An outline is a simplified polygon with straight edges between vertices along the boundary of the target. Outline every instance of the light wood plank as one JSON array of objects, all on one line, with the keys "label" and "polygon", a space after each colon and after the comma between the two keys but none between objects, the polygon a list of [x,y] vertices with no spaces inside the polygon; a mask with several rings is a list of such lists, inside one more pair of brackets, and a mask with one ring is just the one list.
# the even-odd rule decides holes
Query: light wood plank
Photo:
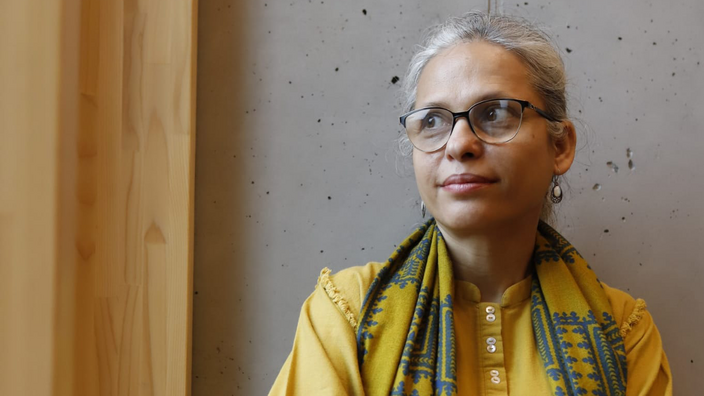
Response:
[{"label": "light wood plank", "polygon": [[32,0],[23,2],[3,2],[0,7],[0,45],[7,50],[0,53],[0,139],[8,144],[0,145],[0,186],[13,186],[0,194],[0,366],[0,395],[190,395],[195,118],[196,0],[133,0],[114,2],[89,0],[46,3]]},{"label": "light wood plank", "polygon": [[59,109],[60,37],[60,3],[5,1],[0,6],[0,133],[0,261],[0,374],[0,395],[45,395],[51,393],[52,385],[54,345],[54,305],[56,293],[57,221],[57,182],[56,169],[60,119]]}]

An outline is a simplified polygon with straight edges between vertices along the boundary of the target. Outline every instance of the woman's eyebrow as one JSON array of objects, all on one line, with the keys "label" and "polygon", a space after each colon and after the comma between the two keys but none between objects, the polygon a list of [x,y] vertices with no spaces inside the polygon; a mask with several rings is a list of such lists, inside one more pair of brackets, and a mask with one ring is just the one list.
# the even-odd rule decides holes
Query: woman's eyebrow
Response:
[{"label": "woman's eyebrow", "polygon": [[476,103],[485,100],[491,99],[514,98],[514,96],[509,94],[504,91],[494,90],[496,91],[491,91],[484,93],[477,97],[475,101],[473,102]]},{"label": "woman's eyebrow", "polygon": [[[503,91],[496,90],[483,93],[475,98],[475,99],[470,106],[481,101],[490,99],[509,98],[513,99],[514,97],[510,95]],[[427,102],[422,102],[422,107],[416,104],[415,108],[417,109],[431,107],[441,107],[446,109],[451,110],[447,102],[440,100],[435,100]],[[463,111],[468,109],[469,107],[462,109],[458,109]],[[521,99],[520,97],[515,99]]]},{"label": "woman's eyebrow", "polygon": [[447,108],[449,109],[448,105],[444,102],[440,101],[430,101],[432,102],[427,102],[425,103],[421,106],[416,105],[415,107],[418,109],[420,108],[435,107]]}]

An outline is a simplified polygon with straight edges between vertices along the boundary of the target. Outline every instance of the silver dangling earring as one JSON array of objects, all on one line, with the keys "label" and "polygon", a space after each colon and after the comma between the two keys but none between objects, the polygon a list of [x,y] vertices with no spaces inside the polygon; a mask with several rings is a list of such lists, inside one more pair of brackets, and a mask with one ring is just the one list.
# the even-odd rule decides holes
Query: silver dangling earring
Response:
[{"label": "silver dangling earring", "polygon": [[426,207],[424,202],[422,200],[421,202],[421,212],[422,218],[425,218],[426,216]]},{"label": "silver dangling earring", "polygon": [[554,174],[553,179],[553,187],[551,191],[551,201],[554,203],[560,203],[563,197],[562,190],[558,182],[558,176]]}]

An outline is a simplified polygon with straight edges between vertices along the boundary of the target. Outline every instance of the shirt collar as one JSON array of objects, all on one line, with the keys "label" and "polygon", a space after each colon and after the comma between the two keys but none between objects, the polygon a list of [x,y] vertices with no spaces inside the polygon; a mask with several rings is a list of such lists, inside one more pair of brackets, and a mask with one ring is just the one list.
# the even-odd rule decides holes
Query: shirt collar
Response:
[{"label": "shirt collar", "polygon": [[[532,274],[522,280],[512,285],[506,289],[502,296],[501,307],[507,307],[524,301],[529,299],[531,294],[531,287],[533,275]],[[481,302],[481,293],[478,287],[474,284],[468,281],[455,280],[455,293],[457,297],[468,302],[477,303]]]}]

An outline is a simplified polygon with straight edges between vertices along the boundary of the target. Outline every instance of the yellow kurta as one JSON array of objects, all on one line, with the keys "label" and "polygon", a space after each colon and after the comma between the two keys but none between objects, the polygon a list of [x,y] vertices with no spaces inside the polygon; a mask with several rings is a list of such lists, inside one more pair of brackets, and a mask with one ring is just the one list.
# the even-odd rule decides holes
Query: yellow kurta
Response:
[{"label": "yellow kurta", "polygon": [[[471,395],[551,395],[548,380],[535,343],[530,313],[530,294],[531,278],[529,277],[508,288],[504,293],[500,304],[481,302],[480,290],[470,282],[455,281],[455,294],[453,304],[456,338],[458,395]],[[364,395],[363,387],[357,361],[356,334],[353,326],[368,288],[383,263],[371,263],[365,266],[348,268],[330,277],[339,294],[334,302],[329,293],[319,284],[302,307],[293,347],[270,392],[270,396],[287,395],[305,396],[320,395]],[[636,310],[636,300],[626,293],[604,285],[616,322],[629,329],[624,339],[628,368],[627,395],[672,395],[671,375],[658,330],[647,310]]]}]

